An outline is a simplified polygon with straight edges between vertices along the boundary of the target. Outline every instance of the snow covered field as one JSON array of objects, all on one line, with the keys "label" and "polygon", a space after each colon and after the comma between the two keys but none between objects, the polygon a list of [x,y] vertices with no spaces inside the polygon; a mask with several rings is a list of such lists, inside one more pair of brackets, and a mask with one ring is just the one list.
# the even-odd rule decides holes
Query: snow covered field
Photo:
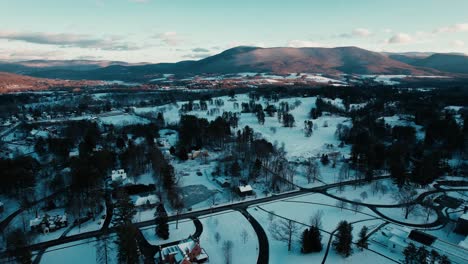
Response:
[{"label": "snow covered field", "polygon": [[377,210],[385,215],[390,218],[402,222],[412,224],[423,224],[430,223],[434,222],[437,218],[437,213],[433,210],[425,211],[425,208],[420,205],[416,205],[414,211],[410,212],[407,219],[405,219],[405,213],[404,208],[378,208]]},{"label": "snow covered field", "polygon": [[[96,239],[87,239],[89,240],[80,241],[64,244],[58,246],[52,247],[47,249],[42,258],[40,262],[42,264],[61,264],[65,263],[70,264],[81,264],[85,263],[90,264],[98,263],[97,260],[97,244]],[[108,261],[111,263],[116,263],[117,255],[117,250],[115,250],[116,245],[113,242],[113,237],[107,242],[111,248]]]},{"label": "snow covered field", "polygon": [[[369,211],[363,210],[363,213],[334,207],[336,201],[326,196],[316,194],[312,194],[293,199],[260,205],[260,207],[253,207],[248,210],[260,223],[266,232],[269,240],[270,254],[270,263],[274,264],[278,263],[321,263],[325,255],[325,249],[330,238],[330,234],[336,227],[339,221],[344,220],[350,222],[363,221],[353,224],[353,235],[355,242],[360,229],[365,225],[371,229],[384,222],[371,216]],[[322,211],[322,243],[324,248],[321,252],[317,253],[304,254],[300,253],[300,234],[310,223],[310,216],[318,211]],[[270,227],[272,221],[279,221],[280,218],[269,213],[267,211],[273,212],[280,216],[300,222],[300,231],[294,238],[293,248],[291,252],[287,252],[287,243],[275,240],[271,232]],[[331,247],[327,257],[326,263],[394,263],[371,251],[361,251],[354,247],[354,254],[347,258],[337,255]],[[313,204],[315,203],[322,203],[325,205]]]},{"label": "snow covered field", "polygon": [[[356,200],[367,204],[386,205],[398,204],[399,202],[395,197],[395,193],[398,193],[398,187],[393,183],[392,179],[382,179],[368,184],[353,186],[344,186],[341,192],[338,188],[333,188],[328,190],[328,194],[329,193],[335,196],[344,198],[351,201]],[[418,188],[414,185],[414,190],[419,194],[430,190],[433,188]]]},{"label": "snow covered field", "polygon": [[195,227],[192,220],[188,219],[180,220],[176,229],[176,222],[169,222],[169,233],[170,235],[168,240],[164,240],[158,237],[155,233],[155,226],[151,226],[140,228],[144,236],[149,243],[154,245],[158,245],[186,239],[191,235],[195,234]]},{"label": "snow covered field", "polygon": [[122,114],[122,115],[109,116],[103,117],[99,117],[99,120],[104,124],[110,125],[111,124],[115,126],[121,126],[137,124],[148,124],[150,121],[146,119],[142,118],[138,116],[126,114]]},{"label": "snow covered field", "polygon": [[[209,256],[209,263],[225,263],[225,258],[221,249],[225,241],[232,241],[233,245],[232,250],[232,264],[239,264],[256,263],[258,256],[258,241],[257,236],[251,225],[245,217],[238,212],[233,211],[229,211],[224,213],[211,215],[199,219],[203,225],[203,231],[200,240],[201,247],[204,248]],[[217,235],[215,234],[219,234],[219,240],[216,239]]]},{"label": "snow covered field", "polygon": [[[240,113],[240,109],[234,108],[234,104],[248,103],[249,99],[247,94],[238,94],[235,101],[230,100],[227,96],[218,98],[224,100],[224,106],[219,108],[220,112],[219,115],[208,115],[207,111],[194,111],[186,113],[210,120],[213,120],[224,112],[237,112],[240,114],[239,129],[248,126],[252,128],[264,138],[272,143],[277,142],[279,146],[284,143],[287,154],[290,159],[303,159],[304,157],[315,156],[322,153],[326,153],[334,151],[339,151],[346,155],[350,153],[350,147],[338,148],[340,141],[335,137],[336,125],[341,124],[352,125],[349,118],[333,115],[324,115],[313,121],[317,126],[311,137],[304,137],[303,125],[305,120],[310,120],[309,115],[311,108],[315,106],[316,97],[301,98],[303,97],[281,99],[278,103],[270,102],[272,104],[278,106],[280,102],[288,102],[291,107],[298,103],[298,107],[292,107],[290,113],[295,117],[295,127],[291,128],[284,127],[278,121],[276,116],[271,117],[266,116],[264,125],[259,124],[255,115],[251,113]],[[156,107],[137,108],[135,113],[152,113],[163,112],[166,123],[176,123],[180,120],[179,106],[188,102],[179,102],[178,106],[173,104]],[[209,110],[217,107],[214,105],[208,105]],[[266,101],[259,101],[262,105],[266,105]]]}]

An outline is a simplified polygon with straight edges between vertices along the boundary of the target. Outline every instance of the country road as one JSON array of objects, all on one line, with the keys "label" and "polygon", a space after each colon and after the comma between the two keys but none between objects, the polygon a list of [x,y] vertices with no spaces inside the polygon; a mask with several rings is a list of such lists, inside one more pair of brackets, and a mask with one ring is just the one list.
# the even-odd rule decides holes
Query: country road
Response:
[{"label": "country road", "polygon": [[[366,180],[351,180],[339,183],[335,183],[311,188],[304,188],[294,191],[277,194],[261,198],[222,205],[210,208],[187,212],[177,215],[171,215],[168,220],[173,221],[177,219],[181,219],[196,218],[202,216],[229,210],[241,210],[254,205],[283,199],[305,194],[310,193],[321,193],[330,188],[334,188],[340,186],[351,185],[364,182]],[[98,230],[74,235],[34,244],[27,246],[33,251],[42,250],[42,249],[63,244],[100,236],[105,232],[114,233],[116,230],[110,226],[107,231],[103,230]],[[135,226],[139,228],[149,226],[155,224],[155,219],[134,223]],[[377,180],[389,178],[389,176],[383,176],[374,178]],[[0,252],[0,258],[6,257],[6,252]]]}]

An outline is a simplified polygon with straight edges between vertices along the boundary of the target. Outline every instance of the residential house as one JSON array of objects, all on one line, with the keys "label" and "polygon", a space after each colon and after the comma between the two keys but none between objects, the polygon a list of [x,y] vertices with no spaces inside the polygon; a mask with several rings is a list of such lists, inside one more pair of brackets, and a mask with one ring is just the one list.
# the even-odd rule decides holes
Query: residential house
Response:
[{"label": "residential house", "polygon": [[156,263],[165,264],[185,264],[200,263],[205,261],[209,258],[207,254],[204,249],[200,245],[199,240],[192,237],[190,237],[187,239],[182,241],[178,244],[161,249],[156,256]]}]

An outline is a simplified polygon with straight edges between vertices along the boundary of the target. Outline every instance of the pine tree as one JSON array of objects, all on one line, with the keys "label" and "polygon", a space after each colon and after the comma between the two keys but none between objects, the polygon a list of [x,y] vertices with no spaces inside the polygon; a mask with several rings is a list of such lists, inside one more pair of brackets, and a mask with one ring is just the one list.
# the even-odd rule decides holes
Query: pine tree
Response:
[{"label": "pine tree", "polygon": [[122,189],[117,190],[117,201],[115,207],[115,213],[113,219],[114,226],[117,228],[117,238],[116,242],[118,251],[118,257],[119,263],[137,263],[139,258],[139,254],[138,245],[136,239],[136,232],[135,228],[132,223],[132,219],[136,212],[134,205],[127,193]]},{"label": "pine tree", "polygon": [[260,176],[262,164],[260,160],[257,158],[254,163],[252,170],[251,177],[255,179],[259,177]]},{"label": "pine tree", "polygon": [[422,246],[418,248],[417,253],[417,263],[422,264],[428,264],[428,259],[429,253],[425,247],[423,246]]},{"label": "pine tree", "polygon": [[114,215],[112,219],[114,226],[118,227],[123,226],[129,224],[131,224],[133,216],[136,214],[136,210],[134,205],[127,193],[122,189],[118,189],[117,194],[116,193],[117,199],[114,210],[115,211]]},{"label": "pine tree", "polygon": [[346,221],[342,221],[338,224],[336,237],[333,243],[333,246],[336,251],[343,256],[346,257],[350,256],[352,252],[351,246],[352,242],[352,226]]},{"label": "pine tree", "polygon": [[451,262],[446,255],[442,255],[440,258],[439,264],[451,264]]},{"label": "pine tree", "polygon": [[323,248],[321,240],[322,239],[320,231],[317,226],[312,226],[309,231],[309,240],[312,251],[313,252],[320,252],[322,249]]},{"label": "pine tree", "polygon": [[169,239],[169,227],[167,215],[165,212],[160,212],[156,218],[156,235],[164,240]]},{"label": "pine tree", "polygon": [[358,247],[360,247],[362,249],[367,248],[369,243],[368,242],[367,236],[368,228],[365,226],[363,226],[359,234],[359,239],[357,243]]},{"label": "pine tree", "polygon": [[417,254],[417,250],[416,246],[412,243],[411,243],[404,249],[403,253],[405,257],[405,259],[404,263],[407,264],[416,264]]},{"label": "pine tree", "polygon": [[302,234],[301,241],[302,245],[301,250],[302,253],[308,253],[312,252],[312,250],[310,240],[309,229],[306,228],[303,232]]},{"label": "pine tree", "polygon": [[235,177],[239,177],[241,172],[241,168],[238,161],[236,161],[232,164],[231,169],[231,175]]},{"label": "pine tree", "polygon": [[132,264],[133,263],[139,263],[139,251],[138,244],[136,238],[136,234],[137,232],[135,227],[131,224],[127,224],[123,226],[120,226],[117,230],[117,239],[116,243],[118,247],[118,263]]},{"label": "pine tree", "polygon": [[31,250],[26,247],[27,245],[27,239],[25,235],[21,230],[22,229],[17,229],[8,234],[6,241],[7,243],[7,249],[10,256],[15,258],[17,263],[24,264],[28,264],[32,263],[31,258],[32,257]]}]

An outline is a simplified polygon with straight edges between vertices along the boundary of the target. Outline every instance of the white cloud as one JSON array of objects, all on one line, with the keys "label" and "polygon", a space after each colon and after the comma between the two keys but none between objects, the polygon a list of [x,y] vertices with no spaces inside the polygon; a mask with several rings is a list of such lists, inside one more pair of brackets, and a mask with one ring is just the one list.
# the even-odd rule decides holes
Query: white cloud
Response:
[{"label": "white cloud", "polygon": [[20,41],[30,43],[45,45],[56,45],[64,47],[92,48],[106,50],[136,50],[141,48],[129,43],[118,41],[122,38],[116,38],[115,36],[108,38],[101,38],[88,35],[79,34],[57,33],[33,32],[22,32],[4,31],[0,31],[0,39],[12,41]]},{"label": "white cloud", "polygon": [[408,34],[404,33],[399,33],[394,35],[389,39],[387,41],[388,44],[407,44],[413,42],[413,37]]},{"label": "white cloud", "polygon": [[176,46],[182,43],[182,38],[176,33],[178,32],[166,32],[164,33],[158,34],[154,37],[158,39],[159,39],[164,43],[167,45],[172,46]]},{"label": "white cloud", "polygon": [[372,33],[369,29],[363,28],[355,28],[349,33],[344,33],[339,35],[339,37],[346,38],[363,38],[368,37],[372,35]]},{"label": "white cloud", "polygon": [[205,48],[195,48],[191,50],[193,51],[191,52],[200,53],[205,53],[210,52],[210,50]]},{"label": "white cloud", "polygon": [[461,48],[465,46],[465,42],[461,40],[455,40],[451,42],[452,46],[456,47],[457,48]]},{"label": "white cloud", "polygon": [[371,31],[367,29],[363,28],[357,28],[353,30],[352,33],[355,36],[362,37],[366,37],[371,35]]},{"label": "white cloud", "polygon": [[468,23],[459,23],[461,24],[457,24],[446,27],[442,27],[435,30],[434,29],[434,33],[451,33],[464,32],[468,32]]},{"label": "white cloud", "polygon": [[287,43],[288,48],[289,47],[297,48],[304,47],[323,47],[324,45],[320,43],[311,41],[303,40],[292,40]]}]

